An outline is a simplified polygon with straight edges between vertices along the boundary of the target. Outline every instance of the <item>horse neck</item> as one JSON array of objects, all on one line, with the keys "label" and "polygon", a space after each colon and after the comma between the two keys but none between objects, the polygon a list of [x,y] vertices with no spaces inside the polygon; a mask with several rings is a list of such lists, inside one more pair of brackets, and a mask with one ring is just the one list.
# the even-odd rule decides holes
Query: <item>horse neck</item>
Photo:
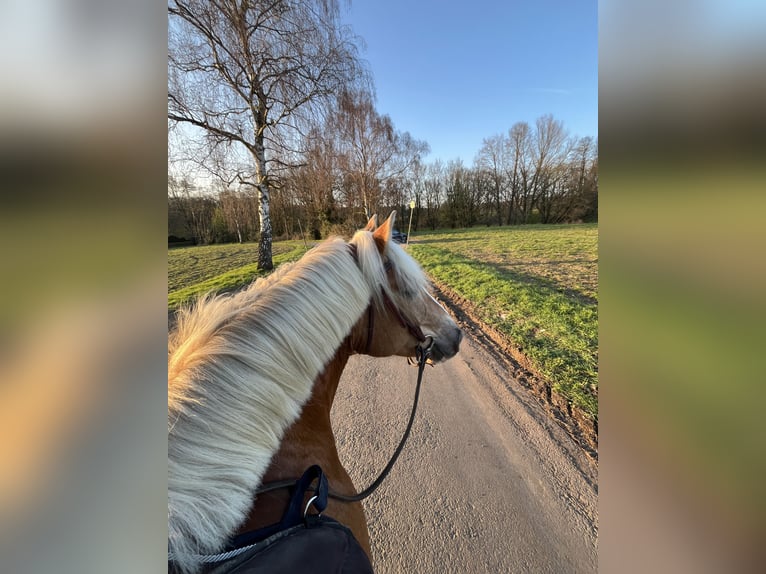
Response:
[{"label": "horse neck", "polygon": [[[339,381],[350,356],[354,353],[352,341],[350,337],[345,340],[323,372],[315,380],[310,398],[304,406],[300,416],[286,432],[277,451],[263,479],[263,484],[289,479],[298,479],[308,467],[314,464],[321,466],[334,490],[350,494],[354,494],[354,485],[341,463],[338,455],[330,418],[331,409]],[[289,498],[287,489],[260,494],[240,532],[247,532],[278,522],[286,508]]]}]

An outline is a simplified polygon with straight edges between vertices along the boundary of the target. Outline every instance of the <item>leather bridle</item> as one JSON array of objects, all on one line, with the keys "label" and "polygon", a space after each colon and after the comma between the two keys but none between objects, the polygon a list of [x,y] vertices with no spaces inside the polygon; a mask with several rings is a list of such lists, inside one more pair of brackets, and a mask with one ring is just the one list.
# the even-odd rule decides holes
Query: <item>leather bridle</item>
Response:
[{"label": "leather bridle", "polygon": [[[386,292],[382,291],[382,298],[387,312],[394,316],[402,327],[406,329],[419,343],[424,343],[428,338],[424,334],[420,326],[414,323],[405,315],[401,311],[394,303]],[[374,327],[375,307],[372,301],[367,310],[368,321],[367,336],[367,341],[365,347],[365,353],[368,354],[371,349]],[[390,268],[390,263],[386,263],[387,268]]]},{"label": "leather bridle", "polygon": [[[391,299],[384,289],[381,292],[383,302],[387,311],[396,318],[400,325],[404,328],[420,343],[424,343],[427,339],[419,325],[413,322],[405,315],[401,311]],[[374,328],[375,307],[374,302],[371,301],[367,309],[367,339],[365,347],[365,353],[369,353],[371,349],[372,339]],[[349,252],[358,265],[358,252],[356,244],[348,244]],[[384,270],[388,273],[392,270],[392,264],[387,259],[384,263]]]}]

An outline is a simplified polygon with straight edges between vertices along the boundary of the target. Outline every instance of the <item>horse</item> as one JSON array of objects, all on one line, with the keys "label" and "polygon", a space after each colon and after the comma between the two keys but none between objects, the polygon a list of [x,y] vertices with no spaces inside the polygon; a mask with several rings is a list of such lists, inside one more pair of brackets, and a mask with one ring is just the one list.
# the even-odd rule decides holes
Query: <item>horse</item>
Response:
[{"label": "horse", "polygon": [[[458,353],[462,333],[445,309],[430,294],[426,276],[416,262],[392,239],[395,211],[378,227],[376,216],[348,242],[336,237],[316,245],[295,263],[285,264],[239,293],[207,296],[179,311],[175,328],[169,337],[168,370],[168,537],[169,569],[181,572],[198,572],[258,544],[290,537],[279,532],[290,513],[303,519],[346,528],[349,539],[342,542],[344,549],[354,545],[369,566],[370,542],[364,512],[351,479],[339,459],[329,415],[340,378],[351,355],[428,357],[434,362],[444,361]],[[302,525],[281,529],[295,537]],[[292,491],[280,487],[280,481],[294,485]],[[350,501],[326,499],[331,488],[334,497]],[[315,482],[314,497],[307,487]],[[227,571],[224,564],[213,571]],[[276,482],[277,488],[262,488]]]}]

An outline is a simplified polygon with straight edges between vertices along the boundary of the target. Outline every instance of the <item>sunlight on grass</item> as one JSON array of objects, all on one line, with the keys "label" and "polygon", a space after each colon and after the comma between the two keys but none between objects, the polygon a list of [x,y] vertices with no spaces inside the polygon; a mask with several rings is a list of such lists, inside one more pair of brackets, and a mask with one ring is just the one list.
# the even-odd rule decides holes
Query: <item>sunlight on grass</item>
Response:
[{"label": "sunlight on grass", "polygon": [[410,246],[410,251],[433,278],[473,304],[481,320],[509,338],[524,354],[555,389],[593,417],[597,417],[598,359],[598,256],[597,251],[598,229],[595,225],[528,226],[439,232],[420,236]]},{"label": "sunlight on grass", "polygon": [[[247,285],[256,278],[266,274],[257,269],[257,259],[258,245],[255,243],[230,245],[217,245],[168,249],[168,309],[175,309],[181,304],[207,292],[235,289]],[[273,262],[276,267],[286,262],[298,260],[306,251],[304,244],[298,241],[287,241],[273,244]]]}]

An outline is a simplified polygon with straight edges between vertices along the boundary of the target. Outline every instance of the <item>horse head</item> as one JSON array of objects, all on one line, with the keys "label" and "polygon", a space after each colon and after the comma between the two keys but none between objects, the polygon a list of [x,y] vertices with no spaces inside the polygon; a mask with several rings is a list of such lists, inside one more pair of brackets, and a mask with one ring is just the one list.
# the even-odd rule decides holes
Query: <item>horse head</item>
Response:
[{"label": "horse head", "polygon": [[411,357],[415,355],[417,346],[429,350],[432,361],[437,362],[450,358],[458,352],[462,332],[449,314],[434,298],[429,291],[429,283],[422,269],[402,247],[391,239],[396,213],[394,210],[382,225],[378,226],[376,215],[371,218],[365,228],[357,232],[351,242],[356,252],[359,265],[371,288],[372,300],[367,311],[355,326],[351,336],[355,351],[377,357],[394,355]]}]

